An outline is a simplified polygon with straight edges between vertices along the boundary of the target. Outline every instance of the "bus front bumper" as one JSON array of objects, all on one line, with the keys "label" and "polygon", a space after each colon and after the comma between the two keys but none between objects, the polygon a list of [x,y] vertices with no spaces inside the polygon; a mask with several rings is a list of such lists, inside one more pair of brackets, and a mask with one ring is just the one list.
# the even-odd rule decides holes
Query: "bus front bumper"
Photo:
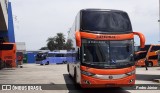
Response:
[{"label": "bus front bumper", "polygon": [[94,78],[90,76],[88,76],[81,74],[81,84],[80,84],[82,88],[97,88],[112,87],[120,87],[133,86],[135,83],[135,74],[133,74],[133,75],[118,79],[109,79],[105,80],[105,79]]}]

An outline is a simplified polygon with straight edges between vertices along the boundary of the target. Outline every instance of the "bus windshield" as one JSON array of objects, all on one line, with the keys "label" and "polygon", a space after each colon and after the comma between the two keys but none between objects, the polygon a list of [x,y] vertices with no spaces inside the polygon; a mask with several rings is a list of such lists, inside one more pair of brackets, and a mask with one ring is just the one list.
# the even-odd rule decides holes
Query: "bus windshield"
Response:
[{"label": "bus windshield", "polygon": [[38,53],[36,56],[36,61],[41,61],[45,59],[46,59],[47,54],[45,53]]},{"label": "bus windshield", "polygon": [[106,68],[114,68],[127,66],[135,64],[134,63],[133,52],[134,54],[133,40],[114,41],[99,41],[83,39],[82,42],[83,43],[82,50],[83,54],[82,57],[83,58],[82,63],[96,67],[97,66],[98,68],[98,66]]},{"label": "bus windshield", "polygon": [[82,11],[81,27],[81,30],[84,31],[89,31],[96,32],[94,31],[109,32],[131,32],[132,30],[131,23],[129,18],[127,14],[127,13],[120,11],[84,11],[86,10]]},{"label": "bus windshield", "polygon": [[13,48],[13,44],[0,44],[0,50],[12,50]]}]

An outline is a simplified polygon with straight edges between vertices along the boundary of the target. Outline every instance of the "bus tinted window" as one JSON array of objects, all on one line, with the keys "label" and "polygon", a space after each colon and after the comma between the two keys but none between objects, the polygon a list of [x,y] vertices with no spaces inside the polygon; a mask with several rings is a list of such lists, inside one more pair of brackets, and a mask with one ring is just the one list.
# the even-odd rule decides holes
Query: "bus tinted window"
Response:
[{"label": "bus tinted window", "polygon": [[0,44],[0,50],[12,50],[13,48],[13,44]]},{"label": "bus tinted window", "polygon": [[148,51],[151,45],[145,45],[145,47],[140,49],[140,51]]},{"label": "bus tinted window", "polygon": [[153,46],[151,49],[151,51],[155,51],[160,50],[160,46]]},{"label": "bus tinted window", "polygon": [[138,54],[138,59],[142,59],[146,57],[147,53],[148,52],[143,52]]},{"label": "bus tinted window", "polygon": [[155,56],[149,56],[148,60],[149,58],[149,60],[153,59],[154,60],[158,59],[158,55],[153,55]]},{"label": "bus tinted window", "polygon": [[82,11],[81,29],[82,30],[91,31],[95,31],[110,32],[131,32],[132,30],[131,23],[129,18],[127,14],[127,13],[120,11],[84,11],[86,10]]},{"label": "bus tinted window", "polygon": [[49,52],[47,57],[54,57],[55,54],[51,53],[50,54]]},{"label": "bus tinted window", "polygon": [[55,57],[65,57],[65,54],[55,54]]}]

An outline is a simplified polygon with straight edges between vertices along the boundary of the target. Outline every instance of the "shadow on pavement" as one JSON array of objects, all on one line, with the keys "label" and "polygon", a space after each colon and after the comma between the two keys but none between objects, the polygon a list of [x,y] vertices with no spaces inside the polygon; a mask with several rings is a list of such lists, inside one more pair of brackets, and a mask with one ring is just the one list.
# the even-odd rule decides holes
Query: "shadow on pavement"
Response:
[{"label": "shadow on pavement", "polygon": [[141,74],[136,74],[136,80],[151,81],[153,81],[155,79],[160,79],[160,75],[153,75]]},{"label": "shadow on pavement", "polygon": [[66,86],[69,91],[68,93],[131,93],[129,92],[128,91],[123,89],[124,88],[107,88],[93,89],[89,89],[85,90],[87,89],[77,88],[72,79],[68,74],[63,74],[66,84]]}]

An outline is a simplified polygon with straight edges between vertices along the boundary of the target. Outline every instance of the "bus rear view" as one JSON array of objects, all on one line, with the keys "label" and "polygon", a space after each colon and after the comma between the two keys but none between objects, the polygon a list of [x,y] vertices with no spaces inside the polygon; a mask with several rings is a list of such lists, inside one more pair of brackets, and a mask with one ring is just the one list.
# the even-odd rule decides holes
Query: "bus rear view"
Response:
[{"label": "bus rear view", "polygon": [[114,87],[127,86],[135,84],[135,72],[134,51],[134,35],[138,35],[140,37],[141,47],[144,47],[145,40],[144,35],[138,32],[133,32],[132,29],[131,23],[127,13],[123,11],[118,10],[98,9],[85,9],[80,11],[77,15],[74,23],[70,31],[69,32],[69,39],[72,39],[73,43],[73,47],[75,48],[76,54],[76,62],[72,62],[67,65],[68,70],[69,74],[73,77],[76,83],[80,84],[82,88],[91,87]]},{"label": "bus rear view", "polygon": [[16,44],[14,43],[4,43],[0,44],[0,54],[1,64],[0,62],[1,68],[6,67],[10,67],[8,68],[12,67],[16,67]]}]

